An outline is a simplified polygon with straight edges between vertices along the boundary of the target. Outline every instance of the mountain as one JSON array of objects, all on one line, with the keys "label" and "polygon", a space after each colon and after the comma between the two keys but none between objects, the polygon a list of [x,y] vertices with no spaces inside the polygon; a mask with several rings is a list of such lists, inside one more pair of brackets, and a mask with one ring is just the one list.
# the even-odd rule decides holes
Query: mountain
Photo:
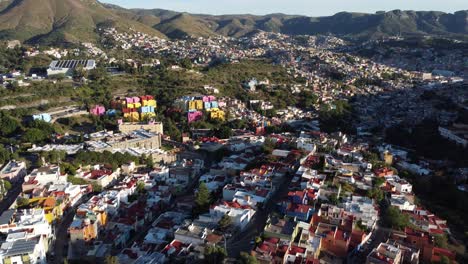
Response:
[{"label": "mountain", "polygon": [[123,31],[127,31],[131,28],[146,33],[164,37],[160,32],[135,20],[122,17],[115,13],[110,9],[105,7],[96,0],[9,0],[0,2],[0,39],[17,39],[23,41],[35,43],[76,43],[82,41],[96,41],[98,37],[96,29],[100,27],[111,26],[115,27]]},{"label": "mountain", "polygon": [[188,36],[203,37],[218,35],[237,37],[246,36],[260,30],[295,35],[332,34],[343,38],[357,40],[365,40],[397,35],[408,36],[433,36],[454,38],[468,40],[468,10],[459,11],[452,14],[432,11],[403,11],[397,10],[372,14],[341,12],[332,16],[318,17],[297,16],[281,14],[272,14],[263,16],[249,15],[220,15],[220,16],[184,13],[159,9],[126,9],[115,5],[103,4],[95,0],[0,0],[0,39],[16,39],[32,43],[75,43],[81,41],[98,41],[98,36],[95,30],[100,27],[111,26],[125,32],[133,29],[160,37],[183,38]]},{"label": "mountain", "polygon": [[[264,16],[246,15],[227,15],[219,16],[179,13],[172,11],[158,9],[146,10],[136,9],[138,10],[126,10],[134,15],[134,19],[153,27],[170,36],[180,37],[188,35],[199,36],[205,36],[213,34],[218,34],[226,36],[240,37],[259,30],[296,35],[332,34],[346,38],[362,40],[372,39],[389,36],[437,36],[467,39],[468,29],[468,10],[460,11],[453,14],[433,11],[405,11],[397,10],[386,12],[378,12],[374,14],[342,12],[332,16],[318,17],[295,16],[280,14],[273,14]],[[147,24],[142,18],[146,17]]]},{"label": "mountain", "polygon": [[161,32],[165,32],[164,34],[172,38],[181,38],[187,36],[196,36],[207,37],[212,36],[217,34],[213,31],[213,27],[216,27],[217,25],[208,20],[205,20],[195,16],[186,13],[182,13],[176,15],[171,18],[162,21],[158,24],[153,26]]}]

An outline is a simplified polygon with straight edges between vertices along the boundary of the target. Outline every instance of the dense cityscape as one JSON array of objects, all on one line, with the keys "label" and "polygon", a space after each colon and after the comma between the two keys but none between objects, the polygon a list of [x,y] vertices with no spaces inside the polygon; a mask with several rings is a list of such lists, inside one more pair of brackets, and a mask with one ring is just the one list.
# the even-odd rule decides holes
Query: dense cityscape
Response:
[{"label": "dense cityscape", "polygon": [[238,37],[218,35],[165,38],[131,28],[127,31],[107,25],[96,28],[98,41],[63,45],[6,40],[0,43],[0,264],[47,263],[347,263],[467,263],[468,221],[468,45],[464,40],[441,37],[390,36],[360,41],[329,34],[308,35],[258,31]]}]

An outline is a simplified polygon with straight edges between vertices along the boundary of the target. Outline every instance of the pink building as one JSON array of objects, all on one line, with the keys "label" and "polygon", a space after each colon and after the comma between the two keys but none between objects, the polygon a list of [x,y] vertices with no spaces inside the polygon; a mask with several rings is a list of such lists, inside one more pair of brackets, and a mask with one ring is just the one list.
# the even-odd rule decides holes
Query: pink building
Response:
[{"label": "pink building", "polygon": [[125,100],[127,104],[131,104],[134,103],[133,98],[131,97],[126,97]]},{"label": "pink building", "polygon": [[195,111],[193,112],[188,112],[188,121],[189,123],[197,121],[201,119],[203,115],[204,114],[200,111]]},{"label": "pink building", "polygon": [[132,100],[133,98],[133,103],[139,103],[140,102],[140,98],[138,97],[133,97]]},{"label": "pink building", "polygon": [[100,105],[97,105],[92,108],[91,107],[90,114],[92,115],[99,116],[104,115],[106,110],[105,111],[105,107]]},{"label": "pink building", "polygon": [[207,96],[203,96],[202,99],[203,102],[209,102],[216,101],[216,97],[211,95]]}]

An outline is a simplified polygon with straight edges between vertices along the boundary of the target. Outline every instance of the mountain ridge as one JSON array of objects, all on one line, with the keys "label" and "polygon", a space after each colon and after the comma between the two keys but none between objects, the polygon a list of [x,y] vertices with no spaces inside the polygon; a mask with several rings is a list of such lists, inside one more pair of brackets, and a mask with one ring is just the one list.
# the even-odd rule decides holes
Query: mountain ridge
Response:
[{"label": "mountain ridge", "polygon": [[18,39],[25,42],[42,43],[72,43],[88,41],[96,42],[98,38],[97,30],[100,26],[109,25],[124,29],[134,28],[136,30],[158,35],[164,38],[164,35],[152,28],[133,20],[126,19],[119,16],[96,0],[13,0],[7,2],[6,6],[1,6],[0,17],[0,38],[5,39]]},{"label": "mountain ridge", "polygon": [[[261,30],[295,35],[300,34],[308,35],[323,34],[332,34],[347,38],[361,40],[397,35],[418,36],[428,35],[464,39],[468,39],[468,10],[462,10],[452,13],[447,13],[439,11],[411,11],[394,10],[386,12],[382,11],[374,13],[340,12],[331,16],[313,17],[277,13],[264,15],[241,14],[237,15],[224,15],[188,14],[193,20],[202,21],[210,25],[212,33],[236,37],[246,35],[257,30]],[[171,18],[181,13],[179,12],[161,9],[124,9],[128,12],[143,13],[147,16],[152,16],[159,19],[159,23],[148,25],[157,28],[160,23],[168,24]],[[176,27],[179,31],[184,33],[188,36],[193,33],[193,29],[182,26]],[[164,28],[160,28],[162,33],[166,33]],[[202,36],[206,33],[193,36]]]},{"label": "mountain ridge", "polygon": [[434,36],[468,40],[468,10],[463,10],[452,13],[447,13],[436,11],[406,11],[396,10],[385,12],[377,12],[372,14],[362,13],[341,12],[331,16],[315,17],[282,14],[278,13],[260,16],[247,14],[233,15],[216,15],[194,14],[161,9],[126,9],[116,5],[105,4],[95,0],[2,0],[0,4],[0,39],[16,39],[26,42],[34,43],[55,44],[85,42],[97,42],[99,37],[96,29],[106,26],[111,26],[123,31],[133,29],[163,38],[207,37],[217,35],[233,37],[243,37],[259,31],[275,32],[293,35],[308,35],[329,34],[351,40],[363,41],[391,36]]}]

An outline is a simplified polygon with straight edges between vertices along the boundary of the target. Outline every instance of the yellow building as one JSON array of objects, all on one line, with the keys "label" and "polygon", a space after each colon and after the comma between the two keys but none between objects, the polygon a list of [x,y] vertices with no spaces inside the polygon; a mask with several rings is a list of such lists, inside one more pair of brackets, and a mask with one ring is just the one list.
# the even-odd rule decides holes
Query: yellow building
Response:
[{"label": "yellow building", "polygon": [[156,114],[152,112],[147,112],[145,113],[141,113],[141,120],[149,119],[152,118],[156,117]]},{"label": "yellow building", "polygon": [[55,220],[61,218],[63,214],[63,207],[65,203],[58,201],[53,197],[39,197],[37,198],[33,198],[29,200],[29,207],[34,208],[39,208],[44,210],[46,220],[50,223],[51,223]]},{"label": "yellow building", "polygon": [[195,110],[196,108],[196,101],[189,101],[188,104],[188,109],[191,110]]},{"label": "yellow building", "polygon": [[156,107],[157,105],[155,100],[143,100],[142,103],[143,106],[151,106]]},{"label": "yellow building", "polygon": [[212,110],[208,113],[210,113],[210,118],[213,119],[217,119],[223,121],[225,120],[225,112],[221,110],[217,109],[216,110]]},{"label": "yellow building", "polygon": [[386,150],[383,154],[384,161],[386,165],[392,165],[393,161],[393,155],[387,151]]},{"label": "yellow building", "polygon": [[124,118],[130,122],[135,122],[140,121],[140,116],[138,112],[133,112],[129,113],[124,113]]}]

